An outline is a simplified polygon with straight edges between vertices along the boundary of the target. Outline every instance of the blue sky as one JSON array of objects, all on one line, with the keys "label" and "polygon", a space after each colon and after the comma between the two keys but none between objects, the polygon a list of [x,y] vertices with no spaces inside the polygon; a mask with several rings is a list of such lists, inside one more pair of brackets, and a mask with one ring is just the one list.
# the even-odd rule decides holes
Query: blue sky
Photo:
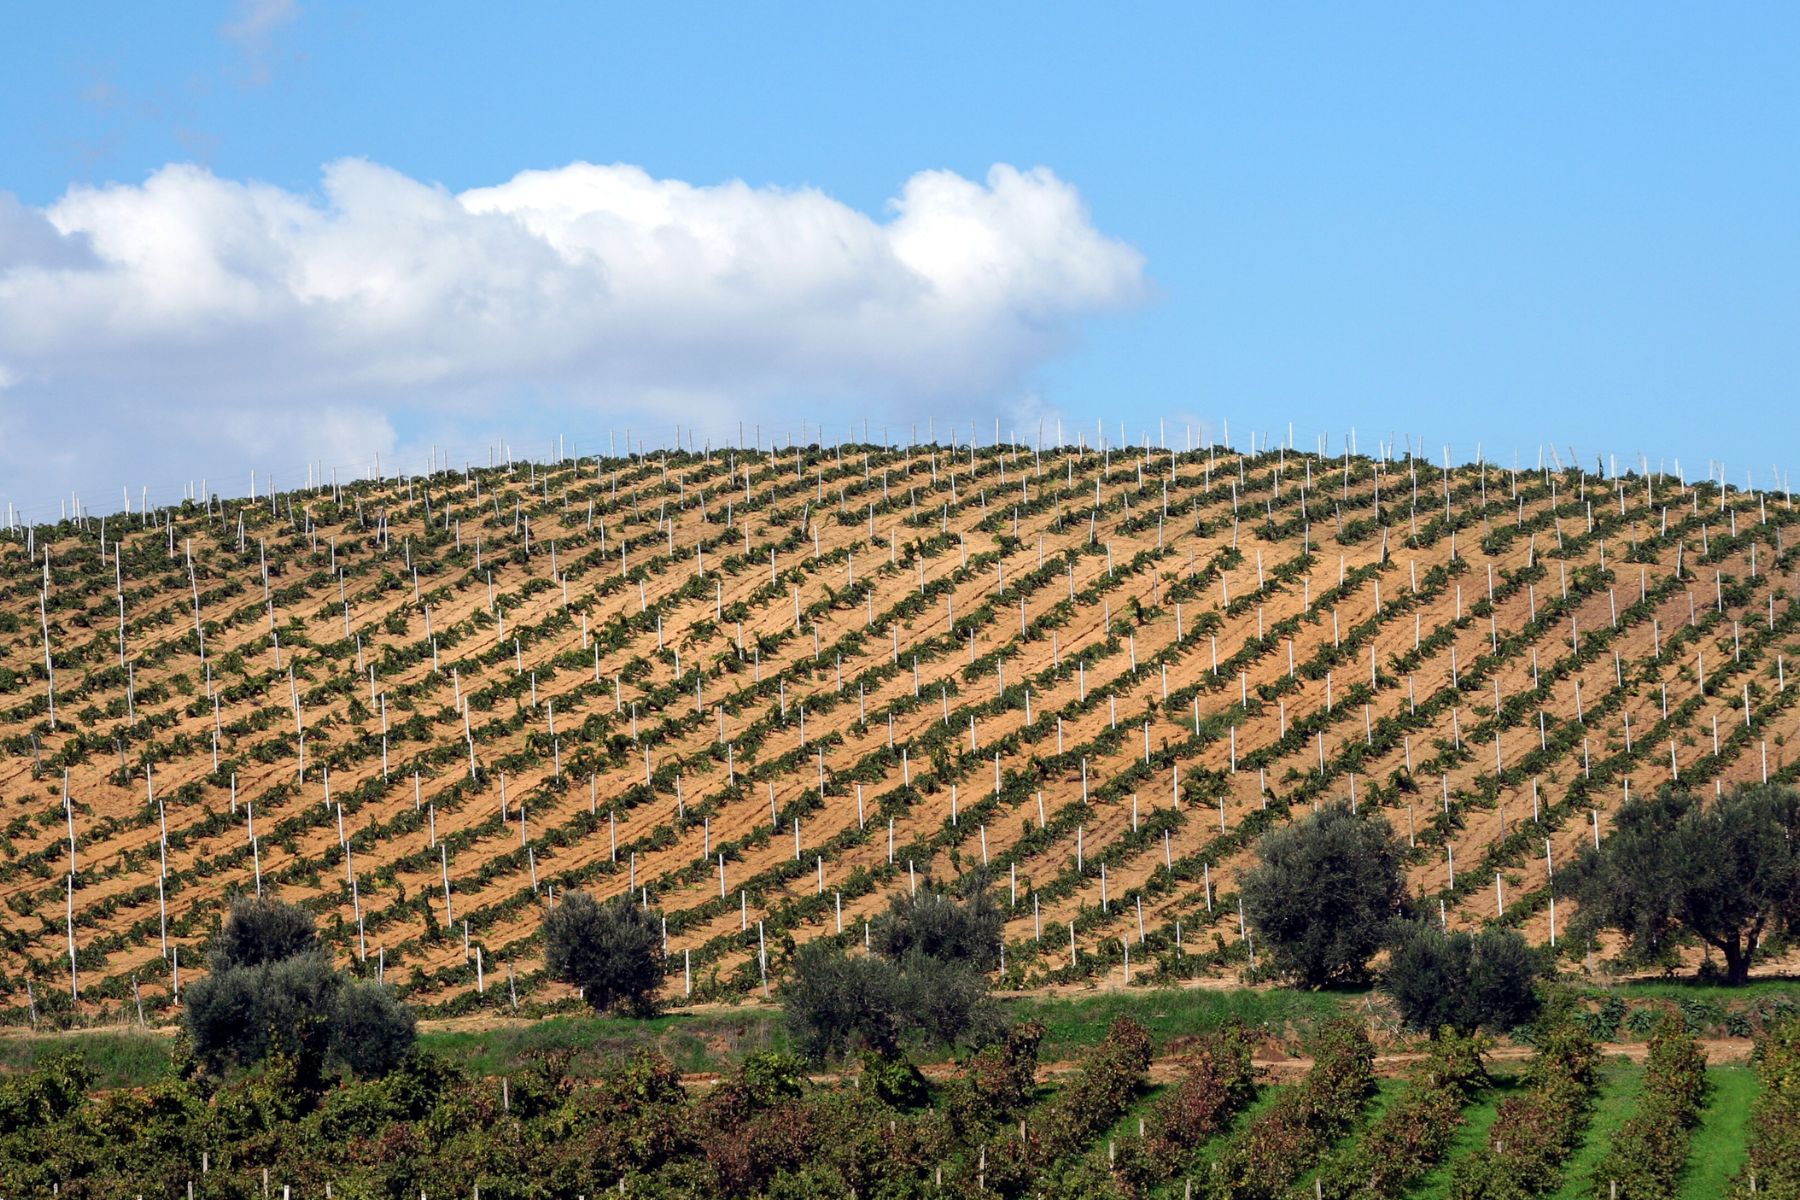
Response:
[{"label": "blue sky", "polygon": [[[327,165],[353,158],[452,196],[577,162],[635,165],[651,180],[817,192],[881,227],[916,174],[949,171],[981,188],[993,164],[1045,168],[1086,216],[1016,247],[1005,271],[1056,267],[981,307],[978,338],[909,341],[913,309],[871,326],[855,361],[805,367],[823,352],[732,316],[707,333],[612,372],[617,343],[560,345],[556,372],[510,371],[502,357],[416,376],[362,358],[336,372],[304,358],[347,353],[316,333],[257,326],[285,356],[280,406],[344,404],[334,434],[318,440],[271,408],[209,418],[193,437],[134,432],[129,455],[99,430],[54,415],[71,402],[118,414],[119,430],[191,407],[184,390],[204,373],[255,390],[224,348],[185,349],[160,378],[169,327],[108,343],[84,360],[0,333],[1,434],[31,452],[0,450],[0,498],[41,505],[67,489],[170,484],[242,459],[293,478],[309,462],[353,461],[359,437],[413,457],[428,442],[466,451],[498,436],[526,444],[565,427],[591,439],[633,420],[664,441],[682,419],[720,437],[739,413],[777,425],[808,406],[840,426],[863,410],[895,425],[951,416],[1021,426],[1042,415],[1154,433],[1158,419],[1296,432],[1301,444],[1356,426],[1364,448],[1396,431],[1507,461],[1543,444],[1682,461],[1692,477],[1714,457],[1763,486],[1800,456],[1792,396],[1800,357],[1800,16],[1794,6],[1467,6],[651,6],[265,3],[13,9],[0,50],[0,186],[26,214],[50,212],[72,188],[143,184],[171,164],[195,163],[209,180],[262,183],[326,212],[346,203],[325,185]],[[34,292],[31,310],[102,325],[118,302],[64,312]],[[733,369],[702,381],[683,369],[712,354]],[[789,324],[818,318],[812,301],[783,311]],[[0,211],[0,282],[8,269],[8,227]],[[1005,229],[1018,208],[1000,205],[985,217]],[[956,363],[926,376],[905,362]],[[130,206],[91,219],[130,223]],[[11,245],[35,236],[18,218]]]}]

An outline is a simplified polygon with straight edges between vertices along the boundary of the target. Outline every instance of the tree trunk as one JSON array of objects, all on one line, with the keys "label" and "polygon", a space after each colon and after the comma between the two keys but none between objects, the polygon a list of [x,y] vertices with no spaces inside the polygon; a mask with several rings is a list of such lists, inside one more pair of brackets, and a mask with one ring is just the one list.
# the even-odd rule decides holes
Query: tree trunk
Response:
[{"label": "tree trunk", "polygon": [[1750,962],[1754,949],[1754,942],[1746,948],[1739,937],[1733,937],[1723,945],[1722,949],[1726,959],[1727,975],[1727,983],[1734,987],[1748,983]]}]

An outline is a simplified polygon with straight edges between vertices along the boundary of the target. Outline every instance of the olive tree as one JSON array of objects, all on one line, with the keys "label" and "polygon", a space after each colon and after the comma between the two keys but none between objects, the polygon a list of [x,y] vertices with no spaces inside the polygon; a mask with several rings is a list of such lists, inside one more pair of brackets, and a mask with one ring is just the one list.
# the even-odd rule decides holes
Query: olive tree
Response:
[{"label": "olive tree", "polygon": [[896,967],[882,957],[851,955],[822,938],[801,945],[795,955],[789,975],[781,989],[784,1017],[798,1052],[812,1061],[823,1061],[860,1046],[885,1056],[897,1050],[906,1022]]},{"label": "olive tree", "polygon": [[301,908],[271,899],[236,900],[208,954],[209,973],[186,988],[182,1016],[197,1058],[214,1071],[250,1066],[277,1052],[292,1057],[301,1081],[317,1084],[327,1063],[336,1063],[361,1076],[383,1076],[411,1053],[414,1043],[413,1014],[381,984],[353,981],[332,966],[319,944],[311,916]]},{"label": "olive tree", "polygon": [[871,948],[888,960],[899,963],[916,953],[941,963],[966,965],[985,972],[998,965],[1004,916],[987,887],[986,876],[978,872],[965,882],[958,895],[933,886],[912,895],[893,897],[888,912],[876,920],[871,930]]},{"label": "olive tree", "polygon": [[406,1059],[412,1051],[416,1036],[416,1023],[412,1012],[382,983],[370,981],[347,982],[340,987],[333,1007],[330,1056],[358,1076],[377,1077],[386,1075]]},{"label": "olive tree", "polygon": [[1394,920],[1405,913],[1407,905],[1400,850],[1385,819],[1371,813],[1356,814],[1339,802],[1264,835],[1256,845],[1257,861],[1239,884],[1246,916],[1262,948],[1277,971],[1311,987],[1360,982],[1367,978],[1369,961],[1386,939]]},{"label": "olive tree", "polygon": [[811,1059],[823,1061],[855,1047],[890,1056],[908,1035],[942,1045],[986,1045],[1004,1032],[1004,1023],[990,994],[987,973],[998,963],[1003,916],[987,891],[985,877],[977,873],[955,894],[934,887],[894,900],[870,930],[871,955],[853,955],[821,938],[800,948],[782,992],[786,1019],[797,1047]]},{"label": "olive tree", "polygon": [[1784,785],[1748,785],[1731,788],[1715,799],[1672,787],[1634,798],[1617,809],[1615,828],[1598,848],[1587,847],[1571,867],[1555,877],[1559,893],[1576,898],[1580,906],[1574,931],[1614,928],[1625,935],[1631,955],[1646,961],[1666,957],[1683,934],[1691,935],[1723,956],[1728,983],[1745,983],[1760,946],[1768,936],[1800,929],[1800,791]]},{"label": "olive tree", "polygon": [[545,916],[543,924],[547,970],[551,976],[581,988],[587,1003],[597,1011],[617,1010],[637,1015],[649,1015],[655,1011],[655,997],[664,977],[660,912],[639,904],[628,893],[603,903],[582,892],[567,892]]},{"label": "olive tree", "polygon": [[1542,1006],[1535,985],[1543,967],[1538,955],[1515,929],[1447,932],[1435,924],[1420,922],[1405,925],[1391,946],[1389,959],[1381,979],[1382,989],[1394,1000],[1407,1026],[1436,1035],[1444,1027],[1466,1035],[1482,1028],[1502,1033],[1529,1022]]}]

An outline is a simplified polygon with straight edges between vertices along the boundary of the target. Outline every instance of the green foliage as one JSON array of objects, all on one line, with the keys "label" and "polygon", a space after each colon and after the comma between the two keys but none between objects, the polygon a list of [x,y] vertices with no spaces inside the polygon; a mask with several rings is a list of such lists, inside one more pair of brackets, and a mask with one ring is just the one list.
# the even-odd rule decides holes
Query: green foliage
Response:
[{"label": "green foliage", "polygon": [[1383,1197],[1398,1198],[1444,1155],[1463,1120],[1462,1110],[1487,1077],[1481,1061],[1485,1041],[1446,1029],[1432,1045],[1431,1055],[1414,1074],[1409,1088],[1345,1149],[1327,1160],[1319,1172],[1315,1196],[1365,1200]]},{"label": "green foliage", "polygon": [[1445,1027],[1466,1035],[1483,1028],[1501,1034],[1530,1021],[1542,1005],[1534,986],[1543,968],[1540,959],[1516,930],[1502,928],[1448,933],[1428,921],[1403,925],[1393,945],[1380,985],[1394,1000],[1409,1028],[1435,1034]]},{"label": "green foliage", "polygon": [[1028,1020],[1015,1023],[1008,1028],[1003,1039],[981,1049],[968,1060],[965,1077],[973,1097],[990,1119],[1006,1120],[1023,1110],[1036,1091],[1036,1070],[1045,1030],[1041,1023]]},{"label": "green foliage", "polygon": [[1367,976],[1368,961],[1386,939],[1391,923],[1405,912],[1406,898],[1400,850],[1386,821],[1377,815],[1352,813],[1346,804],[1335,804],[1265,835],[1256,846],[1258,862],[1245,876],[1240,887],[1248,920],[1276,970],[1308,986],[1360,981]]},{"label": "green foliage", "polygon": [[1782,784],[1735,786],[1715,801],[1674,787],[1636,798],[1619,808],[1616,828],[1598,849],[1587,848],[1569,870],[1558,874],[1558,888],[1580,900],[1579,928],[1613,927],[1626,935],[1633,953],[1646,962],[1667,954],[1682,931],[1695,936],[1725,957],[1727,983],[1744,984],[1762,941],[1769,936],[1800,931],[1800,791]]},{"label": "green foliage", "polygon": [[939,1045],[986,1045],[1003,1035],[1005,1023],[991,997],[986,972],[998,963],[1003,915],[987,891],[985,876],[976,871],[956,898],[936,888],[909,897],[896,897],[870,933],[875,956],[855,956],[817,939],[799,948],[782,992],[786,1022],[795,1045],[812,1061],[824,1061],[855,1047],[891,1056],[910,1033]]},{"label": "green foliage", "polygon": [[930,1104],[930,1086],[916,1065],[906,1060],[869,1053],[863,1056],[859,1084],[884,1105],[907,1111],[916,1111]]},{"label": "green foliage", "polygon": [[331,1055],[358,1076],[381,1077],[396,1068],[413,1050],[416,1034],[416,1023],[411,1010],[401,1003],[389,988],[378,982],[349,982],[339,988],[331,1018]]},{"label": "green foliage", "polygon": [[1363,1107],[1374,1092],[1373,1051],[1363,1026],[1349,1019],[1327,1024],[1316,1041],[1314,1066],[1303,1081],[1284,1091],[1270,1109],[1229,1141],[1212,1163],[1205,1194],[1218,1200],[1268,1200],[1280,1195],[1293,1179],[1319,1158],[1330,1145],[1353,1127]]},{"label": "green foliage", "polygon": [[181,1017],[197,1060],[215,1073],[254,1065],[276,1056],[288,1061],[302,1088],[316,1087],[329,1060],[365,1077],[385,1074],[412,1052],[415,1026],[410,1011],[380,984],[352,982],[332,967],[318,947],[309,915],[274,900],[241,900],[234,905],[209,954],[211,973],[188,986]]},{"label": "green foliage", "polygon": [[1120,1170],[1141,1188],[1174,1177],[1191,1163],[1196,1149],[1221,1132],[1255,1096],[1254,1037],[1246,1026],[1234,1019],[1202,1036],[1186,1055],[1182,1079],[1158,1098],[1149,1115],[1143,1139],[1128,1142]]},{"label": "green foliage", "polygon": [[1538,1052],[1525,1072],[1526,1093],[1504,1099],[1490,1128],[1486,1145],[1456,1162],[1449,1189],[1453,1200],[1526,1200],[1552,1192],[1561,1180],[1562,1165],[1579,1141],[1592,1104],[1598,1050],[1591,1036],[1573,1014],[1558,1008],[1540,1021]]},{"label": "green foliage", "polygon": [[989,1044],[1003,1034],[1005,1024],[991,996],[987,976],[969,964],[943,961],[915,951],[900,964],[898,975],[898,1007],[910,1027],[919,1031],[928,1041],[948,1046]]},{"label": "green foliage", "polygon": [[1649,1043],[1644,1089],[1636,1110],[1615,1135],[1607,1153],[1595,1167],[1592,1180],[1597,1191],[1609,1192],[1616,1183],[1619,1194],[1640,1200],[1673,1200],[1686,1162],[1691,1132],[1699,1120],[1707,1090],[1705,1053],[1679,1014],[1668,1014],[1659,1023]]},{"label": "green foliage", "polygon": [[984,976],[968,965],[941,961],[914,949],[900,964],[881,958],[848,954],[840,947],[816,940],[800,947],[781,993],[790,1037],[803,1055],[818,1063],[856,1047],[891,1056],[909,1033],[940,1045],[985,1044],[999,1036],[1004,1026]]},{"label": "green foliage", "polygon": [[1733,1185],[1733,1197],[1759,1196],[1775,1200],[1795,1200],[1800,1197],[1800,1016],[1790,1016],[1770,1029],[1758,1048],[1757,1073],[1761,1086],[1752,1110],[1748,1163]]},{"label": "green foliage", "polygon": [[62,1118],[80,1105],[93,1081],[93,1075],[78,1053],[65,1052],[47,1059],[28,1075],[12,1077],[0,1084],[0,1135],[42,1127]]},{"label": "green foliage", "polygon": [[643,1016],[655,1012],[655,994],[664,977],[660,912],[642,906],[628,894],[603,903],[581,892],[569,892],[546,914],[543,923],[547,972],[553,977],[582,988],[587,1003],[597,1011],[617,1010]]},{"label": "green foliage", "polygon": [[330,1037],[329,1017],[333,1008],[338,977],[322,954],[314,950],[276,960],[218,969],[187,987],[183,1017],[197,1057],[213,1071],[249,1066],[278,1051],[293,1057],[304,1080],[316,1081],[322,1071]]},{"label": "green foliage", "polygon": [[271,898],[240,897],[233,902],[230,912],[209,953],[209,964],[213,971],[266,965],[317,949],[318,941],[312,916],[303,909]]},{"label": "green foliage", "polygon": [[1076,1152],[1115,1121],[1145,1084],[1152,1048],[1148,1032],[1128,1017],[1118,1018],[1104,1040],[1087,1050],[1073,1075],[1061,1084],[1055,1097],[1030,1135],[1038,1140],[1037,1153],[1049,1161]]},{"label": "green foliage", "polygon": [[882,1055],[895,1052],[905,1023],[899,1007],[898,969],[884,959],[846,954],[842,949],[817,938],[799,947],[781,992],[784,1014],[794,1046],[808,1059],[818,1062],[837,1057],[857,1043]]},{"label": "green foliage", "polygon": [[986,973],[998,965],[1004,914],[985,887],[985,880],[978,871],[964,888],[960,901],[933,887],[912,896],[894,896],[887,913],[875,921],[871,931],[871,949],[891,961],[901,962],[916,954],[947,963],[966,964]]}]

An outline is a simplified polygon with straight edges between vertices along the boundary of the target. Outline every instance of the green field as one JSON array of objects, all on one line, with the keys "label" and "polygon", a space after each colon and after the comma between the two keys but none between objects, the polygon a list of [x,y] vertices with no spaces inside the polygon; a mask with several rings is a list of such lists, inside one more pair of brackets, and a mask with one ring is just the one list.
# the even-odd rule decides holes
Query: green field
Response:
[{"label": "green field", "polygon": [[[561,1016],[470,1031],[425,1027],[419,1037],[420,1046],[486,1076],[514,1071],[532,1057],[547,1052],[568,1051],[572,1074],[591,1074],[605,1064],[640,1050],[659,1050],[684,1073],[725,1072],[754,1052],[788,1050],[789,1041],[779,1008],[758,1005],[690,1012],[678,1011],[647,1019],[606,1016]],[[1040,1020],[1047,1031],[1040,1051],[1045,1062],[1064,1061],[1099,1039],[1119,1016],[1130,1016],[1148,1029],[1160,1047],[1234,1017],[1287,1036],[1304,1032],[1312,1023],[1342,1011],[1345,1001],[1336,994],[1277,989],[1260,990],[1148,989],[1061,998],[1028,996],[1001,1000],[1008,1020]],[[104,1087],[143,1086],[167,1072],[175,1040],[165,1032],[111,1029],[0,1038],[0,1071],[28,1070],[46,1055],[70,1048],[80,1049]]]},{"label": "green field", "polygon": [[72,1049],[78,1050],[95,1074],[97,1085],[104,1088],[144,1086],[168,1073],[174,1046],[172,1037],[151,1032],[110,1030],[73,1032],[59,1035],[0,1037],[0,1071],[11,1072],[29,1071],[46,1057]]}]

